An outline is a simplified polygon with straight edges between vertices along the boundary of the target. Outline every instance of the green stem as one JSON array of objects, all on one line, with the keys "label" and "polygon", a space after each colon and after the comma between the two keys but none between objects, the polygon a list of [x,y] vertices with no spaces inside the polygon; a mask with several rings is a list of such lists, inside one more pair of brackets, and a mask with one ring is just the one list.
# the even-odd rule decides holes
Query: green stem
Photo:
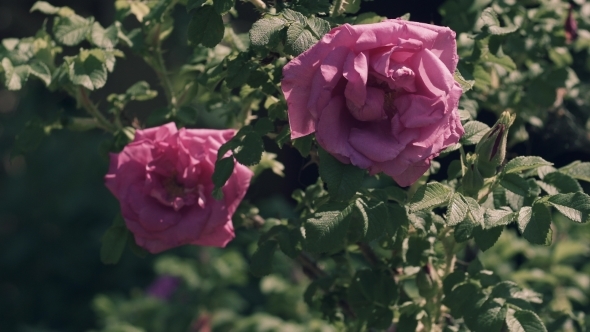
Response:
[{"label": "green stem", "polygon": [[158,24],[157,30],[154,34],[153,49],[146,61],[152,68],[155,72],[165,93],[168,104],[172,107],[172,111],[175,113],[178,107],[177,98],[171,81],[169,77],[165,62],[163,57],[159,31],[160,27]]},{"label": "green stem", "polygon": [[336,17],[342,15],[343,11],[344,13],[343,5],[345,4],[346,0],[335,0],[334,5],[334,7],[332,13],[331,12],[330,17]]},{"label": "green stem", "polygon": [[102,128],[106,131],[113,133],[122,128],[110,122],[98,109],[94,103],[90,100],[85,88],[80,86],[77,90],[67,89],[68,93],[78,100],[78,103],[92,116],[96,119],[98,127]]}]

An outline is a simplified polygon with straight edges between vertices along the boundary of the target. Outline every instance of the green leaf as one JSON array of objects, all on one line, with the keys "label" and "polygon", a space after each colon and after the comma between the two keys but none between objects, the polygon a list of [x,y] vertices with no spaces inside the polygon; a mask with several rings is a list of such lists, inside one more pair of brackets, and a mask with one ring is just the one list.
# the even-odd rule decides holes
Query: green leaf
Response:
[{"label": "green leaf", "polygon": [[542,303],[542,295],[528,289],[522,289],[519,285],[512,281],[502,281],[494,286],[490,295],[492,298],[515,299],[520,299],[528,302],[535,303]]},{"label": "green leaf", "polygon": [[547,332],[546,328],[537,314],[531,311],[525,310],[509,310],[506,317],[506,323],[509,332]]},{"label": "green leaf", "polygon": [[447,306],[451,311],[452,315],[455,317],[461,317],[465,312],[467,308],[471,306],[470,299],[472,299],[474,295],[478,293],[480,289],[478,285],[470,281],[468,281],[463,283],[459,284],[452,289],[450,293],[445,293],[445,296],[443,300],[443,304]]},{"label": "green leaf", "polygon": [[513,159],[506,163],[504,167],[503,172],[507,174],[511,173],[515,173],[527,170],[533,169],[544,166],[550,166],[554,164],[546,161],[540,157],[532,156],[520,156]]},{"label": "green leaf", "polygon": [[483,229],[480,227],[475,228],[473,233],[475,241],[478,246],[480,250],[485,251],[492,247],[497,241],[501,235],[504,229],[504,225],[498,226],[487,229]]},{"label": "green leaf", "polygon": [[47,134],[44,129],[44,124],[38,119],[34,118],[33,120],[27,122],[24,128],[15,138],[14,147],[11,153],[15,155],[32,151],[36,149],[39,145],[47,136]]},{"label": "green leaf", "polygon": [[254,253],[251,258],[250,268],[250,272],[255,276],[260,277],[270,274],[272,271],[272,260],[275,252],[278,246],[278,242],[271,240],[270,241],[266,241],[259,245]]},{"label": "green leaf", "polygon": [[313,37],[312,31],[307,30],[303,24],[297,23],[292,23],[289,27],[287,31],[286,47],[285,51],[291,55],[297,56],[305,51],[319,40]]},{"label": "green leaf", "polygon": [[494,299],[488,299],[483,305],[481,309],[482,312],[477,320],[480,331],[493,332],[500,332],[501,329],[507,314],[507,307],[499,303]]},{"label": "green leaf", "polygon": [[122,216],[118,215],[115,219],[111,227],[109,227],[102,237],[101,240],[102,243],[100,253],[101,261],[105,264],[116,264],[119,260],[124,250],[128,236],[129,231],[126,227]]},{"label": "green leaf", "polygon": [[473,76],[475,79],[475,87],[484,90],[488,89],[492,82],[491,80],[492,80],[491,76],[482,65],[475,65],[474,67]]},{"label": "green leaf", "polygon": [[280,13],[285,20],[292,22],[297,22],[305,25],[307,21],[306,17],[299,12],[288,9],[286,9]]},{"label": "green leaf", "polygon": [[134,14],[139,22],[142,22],[145,16],[147,16],[150,12],[150,7],[147,6],[144,2],[136,1],[130,1],[129,4],[130,11]]},{"label": "green leaf", "polygon": [[226,81],[229,88],[236,88],[245,85],[248,79],[253,68],[252,64],[249,60],[248,56],[244,53],[241,53],[238,57],[228,62],[227,73]]},{"label": "green leaf", "polygon": [[501,35],[511,33],[515,31],[520,27],[517,26],[501,27],[496,13],[493,8],[489,7],[483,11],[479,20],[483,21],[484,29],[488,28],[487,29],[488,32],[494,35]]},{"label": "green leaf", "polygon": [[169,0],[154,0],[157,1],[155,5],[150,8],[149,12],[145,17],[145,21],[152,21],[163,22],[164,20],[164,13],[165,15],[167,9],[171,2]]},{"label": "green leaf", "polygon": [[573,178],[570,176],[562,173],[558,171],[559,172],[553,172],[548,174],[544,177],[542,181],[554,187],[561,193],[568,193],[583,192],[583,190],[579,183]]},{"label": "green leaf", "polygon": [[461,74],[457,68],[454,73],[454,77],[455,81],[459,83],[464,93],[472,89],[476,81],[472,80],[468,80],[464,78]]},{"label": "green leaf", "polygon": [[280,40],[280,32],[284,27],[287,22],[282,17],[278,16],[273,16],[261,19],[255,22],[249,32],[250,40],[252,45],[262,47],[266,46],[273,47],[277,45]]},{"label": "green leaf", "polygon": [[78,56],[69,64],[69,76],[72,83],[83,86],[89,90],[99,89],[105,85],[107,77],[106,59],[104,54],[101,50],[96,49],[92,50],[82,50]]},{"label": "green leaf", "polygon": [[308,157],[312,147],[313,141],[313,135],[309,135],[295,139],[292,141],[293,147],[295,147],[305,159],[306,158]]},{"label": "green leaf", "polygon": [[52,15],[56,14],[58,13],[60,9],[59,7],[55,7],[47,2],[43,1],[38,1],[31,7],[30,12],[39,11],[45,14]]},{"label": "green leaf", "polygon": [[486,62],[498,64],[510,71],[516,70],[517,67],[513,60],[508,56],[505,55],[501,57],[496,56],[488,52],[489,53],[487,53],[481,57],[481,60]]},{"label": "green leaf", "polygon": [[464,220],[455,226],[454,231],[454,237],[457,242],[463,242],[468,240],[471,239],[476,228],[481,226],[468,218],[465,218]]},{"label": "green leaf", "polygon": [[584,162],[576,161],[572,163],[559,169],[560,172],[568,175],[576,179],[585,181],[590,182],[590,162]]},{"label": "green leaf", "polygon": [[364,240],[369,242],[384,235],[393,236],[395,233],[395,229],[389,217],[386,203],[382,202],[367,202],[359,198],[355,202],[355,207],[360,213],[362,221],[364,224]]},{"label": "green leaf", "polygon": [[230,10],[234,5],[235,0],[213,0],[213,5],[215,9],[218,14],[223,14]]},{"label": "green leaf", "polygon": [[318,17],[308,17],[307,20],[308,27],[314,34],[314,36],[318,38],[318,41],[320,39],[331,30],[330,23],[327,21]]},{"label": "green leaf", "polygon": [[346,1],[343,1],[344,12],[346,13],[353,14],[357,13],[360,9],[361,0],[350,0]]},{"label": "green leaf", "polygon": [[460,139],[461,144],[466,145],[472,145],[477,144],[486,133],[490,130],[489,126],[481,122],[477,121],[469,121],[464,125],[465,135]]},{"label": "green leaf", "polygon": [[[299,16],[295,15],[298,21],[292,22],[287,31],[286,47],[285,51],[292,55],[299,55],[319,41],[322,37],[325,34],[330,30],[330,26],[328,22],[322,19],[313,17],[308,19],[303,18],[303,21]],[[290,16],[284,15],[285,19]]]},{"label": "green leaf", "polygon": [[212,176],[212,180],[215,186],[215,188],[219,188],[223,187],[233,172],[235,164],[233,156],[229,156],[216,161],[215,165],[215,169]]},{"label": "green leaf", "polygon": [[572,221],[579,223],[587,223],[590,219],[590,196],[581,192],[575,192],[577,193],[559,194],[548,197],[548,202],[562,214]]},{"label": "green leaf", "polygon": [[180,121],[185,124],[192,124],[196,123],[198,115],[198,111],[194,108],[189,106],[183,106],[178,109],[176,114],[176,118]]},{"label": "green leaf", "polygon": [[454,193],[450,201],[447,211],[446,217],[448,226],[454,226],[458,224],[465,219],[469,211],[469,207],[465,197],[459,193]]},{"label": "green leaf", "polygon": [[452,189],[444,185],[437,182],[431,182],[424,185],[419,188],[411,199],[409,208],[411,213],[422,210],[431,209],[438,206],[441,206],[447,203],[451,197],[452,193]]},{"label": "green leaf", "polygon": [[111,50],[117,45],[118,41],[119,29],[116,25],[112,25],[105,30],[98,22],[94,22],[90,34],[91,42],[98,47]]},{"label": "green leaf", "polygon": [[513,173],[509,173],[502,176],[500,183],[502,187],[518,195],[525,197],[529,196],[529,189],[530,187],[528,182],[524,178],[517,174]]},{"label": "green leaf", "polygon": [[126,91],[126,95],[130,97],[130,100],[134,100],[141,101],[149,100],[155,98],[158,94],[156,90],[151,90],[149,84],[144,81],[140,81],[130,86]]},{"label": "green leaf", "polygon": [[332,199],[340,201],[345,201],[353,197],[361,185],[365,175],[366,171],[350,164],[343,164],[324,150],[320,148],[319,151],[319,172],[322,180],[326,182],[328,187],[328,191]]},{"label": "green leaf", "polygon": [[498,226],[504,226],[509,224],[515,220],[516,214],[508,207],[504,206],[499,209],[486,209],[484,216],[485,229],[492,228]]},{"label": "green leaf", "polygon": [[390,274],[386,271],[359,270],[355,275],[348,290],[348,301],[354,311],[360,319],[367,320],[370,326],[379,329],[386,329],[391,325],[393,318],[393,311],[388,307],[397,301],[398,295],[398,288]]},{"label": "green leaf", "polygon": [[386,18],[379,15],[374,12],[364,12],[366,13],[362,13],[357,16],[354,22],[355,25],[368,24],[377,23],[381,22]]},{"label": "green leaf", "polygon": [[259,134],[255,132],[250,132],[245,135],[243,140],[242,140],[240,148],[235,150],[234,156],[238,162],[242,164],[247,166],[251,166],[259,163],[261,159],[262,155],[264,151],[264,144]]},{"label": "green leaf", "polygon": [[254,126],[254,130],[258,132],[261,135],[265,135],[270,132],[274,131],[275,129],[274,123],[267,117],[262,117],[257,120]]},{"label": "green leaf", "polygon": [[315,253],[330,252],[340,248],[346,236],[350,222],[349,217],[354,209],[354,204],[348,205],[340,203],[329,203],[320,207],[313,217],[307,220],[304,225],[305,231],[305,248],[310,252]]},{"label": "green leaf", "polygon": [[22,65],[14,67],[9,59],[5,57],[2,60],[1,64],[4,71],[5,83],[8,90],[20,90],[26,82],[30,73],[28,65]]},{"label": "green leaf", "polygon": [[42,61],[33,60],[29,65],[29,73],[34,76],[40,79],[44,82],[47,87],[51,84],[51,74],[50,70],[45,63],[41,62]]},{"label": "green leaf", "polygon": [[551,225],[551,217],[550,212],[546,206],[542,204],[534,204],[530,210],[524,207],[520,210],[518,218],[519,228],[522,232],[524,238],[533,244],[548,245],[551,243],[552,231],[550,227]]},{"label": "green leaf", "polygon": [[206,5],[197,9],[194,13],[189,24],[187,33],[189,42],[195,45],[201,44],[204,46],[211,48],[217,45],[223,38],[225,29],[221,15],[217,13],[213,6]]},{"label": "green leaf", "polygon": [[54,34],[56,40],[61,43],[68,46],[72,46],[76,45],[85,39],[87,35],[91,32],[94,23],[92,18],[86,19],[77,15],[73,15],[65,17],[57,18],[56,17],[53,28]]}]

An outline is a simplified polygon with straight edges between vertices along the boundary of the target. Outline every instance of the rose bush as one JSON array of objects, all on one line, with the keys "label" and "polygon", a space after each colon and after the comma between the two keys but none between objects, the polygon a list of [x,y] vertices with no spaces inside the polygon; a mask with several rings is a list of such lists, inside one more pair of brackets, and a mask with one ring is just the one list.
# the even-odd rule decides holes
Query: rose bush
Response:
[{"label": "rose bush", "polygon": [[396,19],[374,24],[352,26],[347,24],[333,29],[315,45],[288,63],[283,69],[282,89],[287,100],[292,139],[315,133],[317,141],[325,150],[344,163],[350,163],[369,170],[371,174],[383,172],[394,178],[400,186],[409,186],[428,170],[431,160],[447,147],[456,143],[464,133],[457,110],[458,102],[462,92],[460,85],[456,83],[453,76],[458,60],[456,49],[455,34],[450,28]]},{"label": "rose bush", "polygon": [[120,203],[123,217],[129,230],[134,234],[136,243],[152,253],[156,253],[178,246],[188,244],[223,247],[235,236],[231,218],[246,192],[253,174],[249,168],[239,164],[235,165],[233,173],[222,189],[224,196],[223,200],[215,200],[212,196],[213,185],[212,176],[219,147],[235,135],[235,130],[183,129],[178,130],[173,122],[159,127],[136,131],[134,141],[127,145],[122,152],[112,154],[108,173],[105,177],[106,185]]}]

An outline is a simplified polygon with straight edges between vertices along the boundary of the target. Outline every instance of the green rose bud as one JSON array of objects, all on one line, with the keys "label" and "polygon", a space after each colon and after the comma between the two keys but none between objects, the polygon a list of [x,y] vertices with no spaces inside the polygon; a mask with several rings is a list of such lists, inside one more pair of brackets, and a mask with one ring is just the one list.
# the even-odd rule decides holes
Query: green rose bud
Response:
[{"label": "green rose bud", "polygon": [[439,277],[437,273],[430,264],[426,264],[428,265],[423,266],[419,273],[417,274],[416,278],[416,282],[419,292],[421,296],[427,299],[434,297],[438,292],[441,286],[441,282]]},{"label": "green rose bud", "polygon": [[482,176],[486,178],[493,177],[496,173],[497,169],[504,161],[506,153],[507,137],[509,128],[513,123],[516,116],[511,114],[507,111],[504,111],[496,123],[484,136],[477,145],[475,151],[477,155],[477,167]]},{"label": "green rose bud", "polygon": [[482,188],[484,184],[484,180],[477,166],[477,155],[473,154],[469,154],[466,158],[466,163],[467,169],[463,178],[462,183],[463,192],[467,195],[473,197],[477,197],[478,192]]}]

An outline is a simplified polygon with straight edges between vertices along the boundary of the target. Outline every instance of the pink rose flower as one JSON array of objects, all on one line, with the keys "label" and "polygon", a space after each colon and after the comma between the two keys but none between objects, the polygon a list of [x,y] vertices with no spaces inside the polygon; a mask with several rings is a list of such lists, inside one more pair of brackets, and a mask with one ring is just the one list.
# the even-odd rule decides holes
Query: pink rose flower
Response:
[{"label": "pink rose flower", "polygon": [[453,77],[458,60],[454,32],[448,28],[396,19],[374,24],[352,26],[347,24],[333,29],[315,45],[288,63],[283,69],[282,89],[287,101],[292,140],[315,132],[319,145],[343,163],[351,163],[374,174],[381,172],[389,175],[401,186],[409,186],[428,170],[432,159],[447,147],[456,143],[464,133],[457,110],[458,102],[463,90]]},{"label": "pink rose flower", "polygon": [[155,253],[186,244],[223,247],[235,236],[231,217],[248,189],[253,172],[248,168],[236,162],[233,173],[222,189],[225,198],[218,201],[212,197],[213,184],[212,176],[219,147],[235,135],[235,130],[185,129],[178,130],[173,122],[159,127],[136,131],[135,139],[118,154],[111,154],[109,171],[105,178],[106,185],[119,201],[124,219],[129,230],[134,234],[136,243],[150,252]]}]

